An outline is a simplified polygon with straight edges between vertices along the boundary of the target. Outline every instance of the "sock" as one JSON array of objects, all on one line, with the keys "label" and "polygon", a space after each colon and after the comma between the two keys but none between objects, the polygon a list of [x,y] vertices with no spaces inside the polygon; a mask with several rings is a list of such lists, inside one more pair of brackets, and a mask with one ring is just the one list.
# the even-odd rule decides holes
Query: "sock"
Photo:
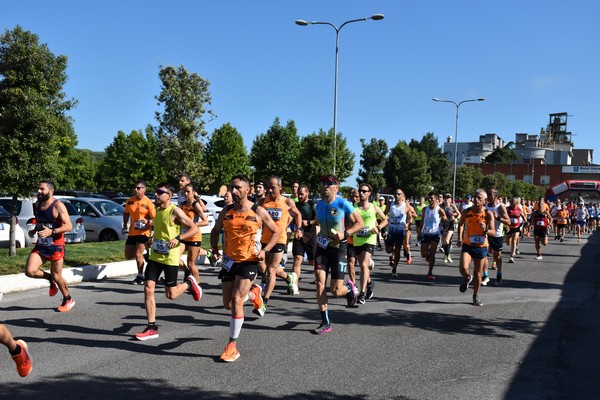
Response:
[{"label": "sock", "polygon": [[323,324],[328,324],[330,323],[328,315],[328,310],[324,310],[326,311],[320,311]]},{"label": "sock", "polygon": [[14,351],[8,353],[12,354],[10,355],[13,356],[17,355],[21,353],[21,347],[18,343],[17,346]]},{"label": "sock", "polygon": [[488,272],[484,272],[483,275],[484,278],[489,276],[489,273]]},{"label": "sock", "polygon": [[71,300],[71,296],[70,295],[66,295],[68,296],[65,296],[63,300],[66,301]]},{"label": "sock", "polygon": [[241,331],[243,323],[244,323],[244,317],[242,316],[240,317],[231,317],[230,320],[230,340],[233,341],[237,340]]},{"label": "sock", "polygon": [[289,284],[291,283],[291,279],[289,274],[288,274],[285,279],[285,281],[288,285]]},{"label": "sock", "polygon": [[152,328],[152,329],[156,330],[159,328],[156,326],[156,322],[155,321],[153,322],[148,322],[148,327]]},{"label": "sock", "polygon": [[449,254],[449,245],[443,245],[442,247],[444,251],[445,256],[448,256]]},{"label": "sock", "polygon": [[266,306],[269,300],[269,298],[264,297],[263,300],[264,305]]}]

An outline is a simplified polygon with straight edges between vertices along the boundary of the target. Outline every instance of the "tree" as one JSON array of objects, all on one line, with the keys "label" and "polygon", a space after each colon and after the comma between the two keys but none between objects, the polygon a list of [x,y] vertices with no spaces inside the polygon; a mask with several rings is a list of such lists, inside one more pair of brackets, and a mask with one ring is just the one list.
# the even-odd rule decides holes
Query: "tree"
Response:
[{"label": "tree", "polygon": [[437,137],[432,133],[428,131],[419,142],[413,139],[409,144],[410,147],[423,152],[429,161],[428,172],[431,177],[432,185],[438,192],[450,191],[452,184],[452,173],[453,175],[452,165],[440,148]]},{"label": "tree", "polygon": [[404,141],[399,141],[397,145],[391,149],[390,154],[384,167],[386,183],[389,188],[402,188],[407,196],[418,196],[426,194],[432,190],[431,181],[431,177],[428,171],[428,160],[425,153],[416,149],[412,148]]},{"label": "tree", "polygon": [[97,186],[96,185],[95,178],[99,164],[91,155],[92,151],[74,148],[68,153],[65,164],[65,173],[57,179],[58,186],[65,189],[72,189],[88,191],[95,191]]},{"label": "tree", "polygon": [[153,185],[165,180],[167,172],[157,158],[159,151],[159,142],[154,135],[151,127],[147,127],[145,136],[139,131],[134,130],[128,135],[121,131],[118,132],[113,141],[106,149],[106,155],[98,169],[98,178],[101,188],[113,190],[131,194],[134,182],[140,179],[146,180],[149,187],[153,187]]},{"label": "tree", "polygon": [[482,180],[481,185],[485,190],[489,190],[493,187],[497,189],[500,196],[509,196],[513,191],[513,182],[509,179],[502,173],[497,172],[490,175],[483,176]]},{"label": "tree", "polygon": [[178,178],[181,173],[188,173],[196,182],[201,182],[206,172],[206,168],[203,158],[203,143],[200,139],[206,136],[204,114],[214,115],[212,111],[206,109],[206,104],[211,104],[211,97],[209,91],[209,82],[195,73],[191,73],[182,66],[176,68],[172,66],[164,67],[160,66],[159,76],[162,83],[160,95],[156,97],[159,106],[163,105],[164,109],[162,113],[156,111],[156,118],[159,123],[156,133],[160,143],[160,154],[162,166],[170,178]]},{"label": "tree", "polygon": [[361,138],[360,141],[363,149],[360,162],[361,167],[358,172],[359,178],[356,183],[367,182],[371,184],[375,191],[383,189],[386,183],[383,171],[387,157],[388,150],[388,146],[385,140],[372,138],[368,144],[365,140]]},{"label": "tree", "polygon": [[473,194],[478,188],[482,188],[483,173],[477,168],[469,166],[458,166],[456,176],[456,196],[460,197],[464,197],[468,194]]},{"label": "tree", "polygon": [[[333,129],[326,133],[322,129],[317,133],[313,133],[303,137],[301,142],[302,150],[300,158],[303,162],[302,166],[302,170],[299,176],[301,181],[307,185],[312,192],[317,191],[319,187],[319,177],[332,173],[333,161],[333,154],[332,150],[334,142]],[[347,148],[347,141],[342,134],[338,133],[336,141],[337,146],[336,163],[336,176],[341,183],[351,175],[354,164],[354,154]]]},{"label": "tree", "polygon": [[301,168],[299,158],[301,149],[300,140],[294,120],[289,120],[284,128],[280,123],[280,119],[276,117],[273,123],[266,133],[259,134],[253,142],[252,148],[250,154],[250,161],[255,170],[255,176],[261,178],[266,178],[271,175],[275,175],[279,177],[284,181],[291,181],[297,179],[300,173]]},{"label": "tree", "polygon": [[227,123],[213,132],[205,148],[205,155],[206,165],[210,175],[206,187],[213,192],[217,192],[221,185],[229,183],[232,176],[239,173],[251,176],[250,163],[250,158],[244,145],[243,138],[236,128]]},{"label": "tree", "polygon": [[3,161],[0,165],[0,186],[5,191],[13,194],[11,230],[10,256],[15,256],[14,228],[17,197],[29,195],[41,179],[48,178],[55,179],[64,173],[64,155],[77,145],[77,141],[72,125],[72,119],[65,114],[76,105],[75,99],[66,99],[63,87],[67,80],[67,56],[54,56],[46,44],[40,44],[38,36],[18,26],[11,31],[6,30],[0,37],[0,139]]},{"label": "tree", "polygon": [[518,155],[516,153],[512,148],[514,146],[514,142],[508,142],[504,147],[500,147],[496,148],[493,152],[486,157],[484,161],[487,163],[504,163],[506,164],[511,163],[519,159]]}]

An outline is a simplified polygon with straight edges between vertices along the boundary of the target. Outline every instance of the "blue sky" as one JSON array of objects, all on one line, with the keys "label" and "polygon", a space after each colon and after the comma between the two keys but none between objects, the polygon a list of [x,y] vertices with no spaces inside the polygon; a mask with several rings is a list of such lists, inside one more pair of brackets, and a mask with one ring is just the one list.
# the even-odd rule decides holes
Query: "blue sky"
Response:
[{"label": "blue sky", "polygon": [[249,151],[254,138],[267,130],[277,116],[283,122],[294,120],[301,136],[332,127],[335,35],[333,28],[320,25],[296,26],[294,20],[329,21],[339,26],[344,21],[382,13],[386,19],[348,24],[340,34],[337,130],[345,136],[356,157],[355,175],[346,183],[354,184],[361,150],[359,139],[384,138],[392,148],[399,140],[421,139],[426,132],[433,132],[442,144],[446,137],[454,134],[455,106],[431,101],[433,97],[456,100],[484,97],[488,100],[460,106],[459,141],[476,141],[481,133],[496,133],[507,142],[513,140],[515,133],[537,134],[548,123],[549,113],[569,112],[568,123],[576,148],[594,148],[594,162],[600,163],[600,100],[600,1],[584,1],[417,1],[384,0],[374,1],[232,1],[40,1],[24,0],[3,2],[0,20],[2,31],[18,25],[37,34],[53,53],[69,57],[67,95],[80,101],[72,114],[80,148],[100,151],[110,144],[118,131],[129,132],[155,123],[154,112],[159,110],[154,97],[160,93],[159,65],[182,65],[211,82],[212,107],[218,117],[206,126],[209,132],[229,122],[242,134]]}]

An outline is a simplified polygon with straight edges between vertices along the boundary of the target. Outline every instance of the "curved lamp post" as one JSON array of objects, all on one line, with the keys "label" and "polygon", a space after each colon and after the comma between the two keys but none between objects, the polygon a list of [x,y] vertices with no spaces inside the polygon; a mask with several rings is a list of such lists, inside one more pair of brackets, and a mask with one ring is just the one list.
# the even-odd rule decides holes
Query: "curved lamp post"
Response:
[{"label": "curved lamp post", "polygon": [[371,20],[380,20],[384,19],[384,14],[375,14],[370,17],[366,17],[346,21],[339,26],[339,29],[334,23],[323,21],[314,21],[296,20],[295,23],[300,26],[315,25],[330,25],[336,32],[335,62],[334,94],[333,128],[334,138],[334,145],[333,154],[334,158],[333,165],[333,173],[335,176],[336,166],[336,160],[337,134],[336,130],[337,114],[337,97],[338,75],[338,64],[339,42],[339,34],[342,28],[348,24],[356,22]]},{"label": "curved lamp post", "polygon": [[484,98],[470,99],[461,101],[458,103],[454,101],[450,100],[446,100],[437,98],[433,98],[432,100],[438,102],[442,102],[455,104],[456,110],[455,136],[454,166],[453,171],[453,179],[452,200],[454,203],[456,192],[456,179],[457,163],[458,141],[458,129],[459,109],[460,105],[467,102],[483,101],[487,100]]}]

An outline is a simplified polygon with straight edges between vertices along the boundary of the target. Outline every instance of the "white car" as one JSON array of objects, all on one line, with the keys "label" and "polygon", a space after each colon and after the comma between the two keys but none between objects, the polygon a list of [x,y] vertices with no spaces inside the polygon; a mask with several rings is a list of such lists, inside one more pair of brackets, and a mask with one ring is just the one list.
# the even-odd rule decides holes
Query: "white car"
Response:
[{"label": "white car", "polygon": [[[10,248],[10,213],[0,206],[0,248]],[[23,230],[17,220],[17,224],[15,226],[15,244],[16,248],[25,247],[25,235]]]},{"label": "white car", "polygon": [[207,212],[205,214],[209,222],[209,225],[202,227],[201,230],[204,235],[210,233],[215,224],[215,221],[225,204],[225,202],[223,198],[219,196],[201,195],[200,198],[205,204],[207,208]]},{"label": "white car", "polygon": [[108,199],[96,198],[66,198],[77,210],[84,220],[87,241],[113,241],[126,239],[122,232],[122,228],[124,209],[121,205]]}]

